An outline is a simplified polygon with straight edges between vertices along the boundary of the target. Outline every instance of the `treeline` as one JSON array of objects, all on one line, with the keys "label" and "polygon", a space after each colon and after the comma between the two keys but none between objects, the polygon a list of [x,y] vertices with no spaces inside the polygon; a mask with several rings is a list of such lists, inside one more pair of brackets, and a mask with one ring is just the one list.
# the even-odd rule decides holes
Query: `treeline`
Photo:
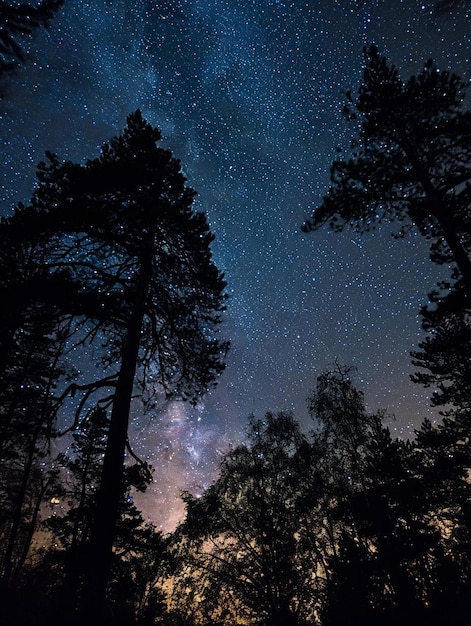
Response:
[{"label": "treeline", "polygon": [[303,434],[292,414],[267,414],[263,420],[251,419],[247,444],[237,447],[223,458],[218,479],[199,498],[186,494],[187,517],[172,538],[179,565],[170,602],[187,624],[234,624],[239,623],[281,625],[319,624],[337,626],[352,624],[460,624],[469,611],[471,514],[469,471],[471,464],[469,415],[448,417],[438,427],[425,420],[411,442],[392,437],[382,413],[370,414],[365,410],[362,393],[354,387],[346,369],[339,368],[321,375],[309,403],[314,426],[310,435]]},{"label": "treeline", "polygon": [[[173,534],[164,536],[142,520],[130,497],[129,486],[136,483],[133,465],[126,473],[118,518],[104,612],[100,615],[101,624],[145,626],[159,624],[179,626],[253,624],[276,626],[373,624],[438,626],[444,623],[461,624],[468,611],[471,588],[471,450],[469,413],[457,412],[435,425],[426,419],[410,441],[392,437],[384,412],[369,414],[347,368],[339,367],[320,375],[308,404],[313,426],[306,434],[291,413],[267,413],[263,419],[250,418],[246,442],[224,456],[216,481],[200,495],[184,494],[186,517]],[[64,506],[48,516],[44,510],[40,537],[2,605],[8,607],[12,624],[82,624],[79,611],[85,561],[90,558],[90,534],[108,427],[104,410],[91,411],[76,434],[69,453],[57,457],[51,471],[62,470],[62,479],[51,487],[49,499],[60,499]]]},{"label": "treeline", "polygon": [[[426,420],[410,442],[392,437],[382,413],[369,414],[346,368],[339,366],[320,375],[308,406],[314,421],[311,432],[303,433],[292,414],[280,413],[251,419],[247,441],[224,456],[217,481],[198,497],[185,493],[186,518],[173,534],[164,537],[144,521],[132,501],[133,489],[145,490],[153,470],[134,453],[127,435],[131,410],[152,412],[159,397],[177,397],[193,402],[218,380],[229,344],[216,334],[225,306],[225,281],[210,257],[212,237],[204,214],[193,211],[194,191],[187,186],[178,160],[159,146],[160,134],[135,111],[122,134],[104,145],[99,157],[77,165],[47,152],[47,162],[39,164],[37,186],[29,205],[21,205],[0,223],[0,587],[2,612],[11,624],[141,625],[263,624],[267,626],[369,624],[461,624],[470,588],[470,506],[471,342],[470,312],[471,272],[471,114],[462,108],[466,84],[428,61],[420,74],[404,82],[374,46],[365,50],[365,72],[357,98],[348,93],[344,115],[360,130],[348,158],[332,164],[330,190],[303,229],[308,232],[328,223],[337,231],[349,225],[366,231],[383,220],[400,222],[399,237],[415,227],[429,241],[431,260],[450,270],[450,277],[433,292],[421,315],[427,336],[412,357],[419,370],[413,379],[433,388],[432,402],[442,409],[443,421],[435,426]],[[52,451],[67,435],[70,445],[58,455]]]}]

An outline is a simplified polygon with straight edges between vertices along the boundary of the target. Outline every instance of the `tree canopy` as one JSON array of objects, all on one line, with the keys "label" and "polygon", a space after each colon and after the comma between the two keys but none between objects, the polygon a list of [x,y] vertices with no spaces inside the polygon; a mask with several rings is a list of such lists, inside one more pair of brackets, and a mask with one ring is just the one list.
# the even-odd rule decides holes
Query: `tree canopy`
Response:
[{"label": "tree canopy", "polygon": [[[128,117],[127,127],[122,134],[104,145],[100,156],[81,165],[59,159],[51,153],[38,169],[38,186],[29,206],[20,205],[13,216],[3,222],[0,230],[10,249],[26,248],[25,266],[17,268],[18,281],[11,292],[14,302],[19,292],[23,312],[49,294],[59,319],[70,321],[69,345],[96,346],[105,372],[104,379],[81,386],[85,393],[76,416],[86,409],[93,392],[107,387],[112,393],[103,401],[112,405],[102,475],[91,537],[94,564],[89,564],[89,578],[84,587],[90,612],[99,620],[100,608],[96,605],[103,601],[122,486],[123,465],[131,402],[135,388],[141,388],[141,401],[150,403],[155,395],[173,395],[193,402],[213,384],[223,369],[228,343],[217,339],[216,332],[225,306],[224,279],[212,261],[210,246],[213,239],[204,214],[191,210],[195,192],[187,186],[178,161],[169,151],[159,147],[160,131],[146,122],[137,110]],[[41,275],[41,284],[62,284],[64,288],[58,293],[34,289],[24,294],[23,276]],[[22,315],[16,315],[9,327],[7,340],[21,330]],[[81,385],[72,384],[67,390],[75,392]]]},{"label": "tree canopy", "polygon": [[405,82],[401,80],[397,69],[373,45],[364,49],[365,68],[357,99],[348,93],[348,102],[344,109],[344,115],[359,125],[359,137],[354,141],[352,157],[336,161],[331,166],[331,184],[327,194],[302,228],[307,233],[327,223],[336,231],[351,226],[363,232],[384,221],[402,222],[401,233],[415,226],[430,243],[430,257],[437,263],[453,263],[471,291],[471,261],[469,255],[471,243],[471,228],[469,208],[471,197],[471,113],[462,109],[467,84],[453,73],[440,69],[429,60],[422,71]]},{"label": "tree canopy", "polygon": [[247,441],[223,456],[219,476],[204,492],[197,495],[185,494],[186,518],[172,537],[177,566],[170,605],[172,617],[187,613],[195,618],[182,623],[231,625],[238,619],[262,625],[311,624],[346,626],[353,621],[364,624],[424,624],[438,626],[446,615],[457,625],[471,579],[471,565],[468,556],[471,526],[468,513],[469,421],[461,415],[434,426],[427,420],[409,442],[392,436],[384,412],[368,413],[361,391],[354,385],[350,369],[339,366],[320,375],[308,405],[314,421],[312,431],[305,434],[292,414],[268,412],[263,419],[250,418]]}]

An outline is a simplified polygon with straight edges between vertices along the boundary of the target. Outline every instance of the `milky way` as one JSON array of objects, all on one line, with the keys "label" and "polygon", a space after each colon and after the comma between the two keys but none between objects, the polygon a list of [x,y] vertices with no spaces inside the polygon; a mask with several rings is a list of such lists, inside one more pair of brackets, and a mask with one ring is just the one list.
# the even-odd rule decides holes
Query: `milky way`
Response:
[{"label": "milky way", "polygon": [[429,56],[468,79],[470,26],[467,2],[438,18],[427,2],[373,0],[360,3],[343,0],[68,0],[49,30],[37,33],[27,42],[28,60],[7,87],[7,97],[1,102],[4,163],[0,172],[3,215],[31,196],[35,167],[46,149],[76,161],[96,156],[102,143],[122,130],[127,114],[139,107],[148,121],[162,129],[165,144],[181,161],[190,185],[198,191],[197,208],[206,212],[216,240],[213,248],[217,265],[226,273],[230,298],[223,333],[233,344],[221,383],[194,410],[181,403],[164,404],[157,415],[134,419],[131,434],[137,450],[155,466],[155,480],[143,505],[146,515],[165,528],[171,528],[183,510],[177,499],[180,489],[201,490],[210,482],[222,451],[241,440],[248,414],[289,408],[307,425],[305,399],[313,388],[317,374],[336,360],[356,367],[358,383],[365,392],[369,409],[384,407],[397,416],[390,428],[405,435],[430,412],[426,392],[409,382],[410,352],[421,337],[418,311],[440,275],[429,261],[426,245],[414,231],[401,241],[390,238],[391,226],[362,237],[351,232],[336,235],[326,229],[309,235],[300,234],[300,226],[328,186],[329,167],[338,147],[347,148],[354,131],[345,124],[340,113],[346,89],[355,91],[361,76],[361,49],[372,41],[400,68],[403,78],[418,71]]}]

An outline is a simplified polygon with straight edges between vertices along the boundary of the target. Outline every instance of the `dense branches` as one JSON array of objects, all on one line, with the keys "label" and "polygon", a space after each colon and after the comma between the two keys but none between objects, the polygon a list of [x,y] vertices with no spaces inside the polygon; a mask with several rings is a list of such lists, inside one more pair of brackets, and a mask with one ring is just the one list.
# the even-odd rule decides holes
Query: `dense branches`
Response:
[{"label": "dense branches", "polygon": [[[29,207],[20,205],[12,218],[3,221],[0,234],[10,250],[26,250],[26,254],[15,256],[12,289],[6,281],[5,291],[18,314],[9,317],[4,343],[8,350],[12,347],[12,337],[22,328],[23,320],[20,312],[38,302],[50,307],[59,322],[68,324],[67,343],[86,347],[96,347],[106,374],[101,381],[111,389],[111,413],[102,473],[91,532],[93,563],[89,562],[84,587],[84,621],[100,620],[100,608],[104,599],[122,488],[123,465],[131,401],[135,388],[141,388],[140,400],[150,402],[153,396],[172,395],[193,401],[211,385],[222,371],[227,344],[215,338],[225,299],[223,278],[212,261],[210,247],[213,238],[203,214],[191,211],[195,191],[186,186],[179,162],[167,151],[157,146],[161,133],[147,123],[138,111],[128,117],[128,124],[122,135],[104,145],[100,157],[81,165],[61,161],[48,153],[48,163],[38,167],[38,186]],[[69,386],[86,390],[80,408],[85,411],[93,399],[92,394],[103,387],[101,383]],[[59,295],[47,287],[51,285],[64,285]],[[29,275],[37,289],[27,291]]]},{"label": "dense branches", "polygon": [[352,158],[333,162],[331,170],[331,187],[319,207],[314,210],[312,219],[305,222],[303,231],[315,230],[326,222],[337,231],[350,224],[364,232],[383,220],[404,222],[415,225],[430,242],[431,259],[440,263],[454,262],[469,291],[471,287],[471,262],[469,255],[471,226],[469,212],[471,197],[471,114],[461,109],[466,85],[458,76],[438,69],[432,61],[427,62],[424,69],[404,83],[400,79],[396,68],[380,55],[374,45],[364,50],[365,66],[363,80],[356,100],[349,94],[349,102],[344,110],[346,117],[359,120],[360,132]]},{"label": "dense branches", "polygon": [[354,620],[366,624],[440,624],[446,614],[456,625],[470,583],[469,540],[471,527],[468,500],[471,489],[465,475],[469,466],[469,423],[449,418],[436,428],[426,421],[413,441],[395,439],[383,422],[382,414],[368,414],[360,391],[354,387],[347,369],[339,368],[322,374],[309,402],[316,427],[310,435],[303,434],[291,414],[266,414],[264,421],[251,418],[248,442],[229,452],[223,459],[219,477],[199,498],[186,494],[187,517],[173,537],[181,565],[174,583],[174,602],[181,609],[194,615],[196,623],[234,624],[235,617],[262,624],[318,624],[346,626]]},{"label": "dense branches", "polygon": [[270,626],[296,624],[299,617],[308,614],[312,601],[312,592],[309,582],[310,573],[304,569],[302,542],[296,539],[302,513],[303,480],[306,474],[302,451],[307,442],[291,415],[282,413],[275,415],[268,413],[263,421],[251,420],[248,445],[236,448],[224,458],[219,479],[200,499],[186,494],[187,518],[184,524],[176,533],[184,538],[180,549],[191,556],[190,567],[195,567],[202,578],[198,593],[218,613],[245,615],[250,620],[259,619]]},{"label": "dense branches", "polygon": [[469,303],[470,297],[465,293],[455,290],[443,300],[438,300],[436,306],[422,309],[423,327],[430,334],[419,344],[420,350],[412,351],[413,364],[422,369],[411,376],[412,380],[433,389],[432,404],[442,407],[442,411],[455,413],[460,412],[466,414],[471,410],[471,307]]},{"label": "dense branches", "polygon": [[65,0],[41,0],[40,4],[36,7],[30,4],[24,3],[15,6],[3,0],[0,4],[0,78],[15,67],[18,62],[25,62],[25,56],[21,45],[17,39],[20,36],[29,35],[33,32],[35,28],[42,26],[48,27],[52,19]]},{"label": "dense branches", "polygon": [[397,221],[403,224],[400,231],[402,236],[414,225],[430,243],[430,258],[437,263],[452,267],[451,281],[440,283],[438,290],[430,294],[430,305],[422,310],[423,327],[429,335],[412,354],[415,365],[426,370],[414,373],[413,380],[434,388],[433,403],[445,406],[449,404],[466,411],[469,405],[471,363],[470,359],[471,235],[471,113],[462,109],[467,84],[454,74],[440,70],[429,60],[422,71],[405,82],[400,79],[397,68],[380,55],[376,47],[364,48],[365,68],[357,99],[349,93],[343,115],[359,124],[359,138],[354,142],[352,158],[333,162],[331,169],[331,183],[328,193],[303,227],[303,231],[315,230],[327,222],[337,232],[349,225],[363,232],[384,221]]}]

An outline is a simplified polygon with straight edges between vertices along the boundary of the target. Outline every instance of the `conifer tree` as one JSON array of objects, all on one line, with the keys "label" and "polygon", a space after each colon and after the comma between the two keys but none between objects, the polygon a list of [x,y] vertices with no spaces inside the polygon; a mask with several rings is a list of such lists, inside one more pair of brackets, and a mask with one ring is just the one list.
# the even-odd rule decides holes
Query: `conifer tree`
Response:
[{"label": "conifer tree", "polygon": [[413,365],[421,369],[410,376],[413,381],[432,389],[431,404],[441,408],[441,413],[445,415],[469,414],[471,410],[471,308],[468,295],[454,289],[443,300],[439,300],[432,306],[424,307],[422,311],[422,325],[428,336],[419,343],[419,349],[411,352]]},{"label": "conifer tree", "polygon": [[[213,238],[203,213],[191,210],[195,192],[187,186],[178,160],[156,144],[162,135],[136,112],[128,116],[128,124],[122,135],[105,144],[99,157],[81,165],[61,161],[54,155],[48,154],[48,163],[39,164],[38,173],[39,183],[29,207],[19,206],[14,216],[1,225],[4,232],[15,232],[21,246],[34,240],[27,266],[41,268],[47,275],[46,284],[63,280],[67,287],[64,296],[56,293],[50,296],[64,316],[75,320],[74,341],[102,349],[105,378],[96,387],[84,385],[85,399],[79,406],[86,409],[91,391],[107,386],[112,393],[112,407],[102,474],[91,536],[93,559],[85,582],[83,603],[84,621],[100,621],[111,557],[122,486],[123,466],[131,403],[134,391],[140,389],[140,398],[150,402],[155,395],[175,396],[193,402],[212,385],[224,368],[224,358],[228,345],[215,337],[225,299],[223,277],[212,261],[210,247]],[[81,386],[74,384],[68,389],[75,391]]]},{"label": "conifer tree", "polygon": [[14,347],[4,360],[0,389],[0,539],[0,578],[3,589],[7,591],[14,584],[26,559],[44,498],[54,482],[54,472],[49,471],[48,457],[52,438],[55,434],[54,413],[54,392],[58,379],[64,375],[65,369],[61,360],[63,345],[61,333],[46,306],[35,306],[24,313],[22,326],[13,335]]},{"label": "conifer tree", "polygon": [[439,68],[429,60],[422,71],[405,82],[400,79],[397,68],[380,55],[377,48],[373,45],[364,50],[365,66],[363,78],[356,100],[349,92],[343,115],[359,124],[359,137],[354,143],[351,159],[334,161],[331,168],[331,184],[327,194],[302,228],[306,233],[328,223],[337,232],[349,225],[363,232],[384,221],[402,222],[401,235],[414,226],[430,243],[430,256],[433,261],[442,264],[454,263],[467,288],[471,292],[471,221],[469,209],[471,198],[471,112],[463,110],[466,83],[454,74]]}]

